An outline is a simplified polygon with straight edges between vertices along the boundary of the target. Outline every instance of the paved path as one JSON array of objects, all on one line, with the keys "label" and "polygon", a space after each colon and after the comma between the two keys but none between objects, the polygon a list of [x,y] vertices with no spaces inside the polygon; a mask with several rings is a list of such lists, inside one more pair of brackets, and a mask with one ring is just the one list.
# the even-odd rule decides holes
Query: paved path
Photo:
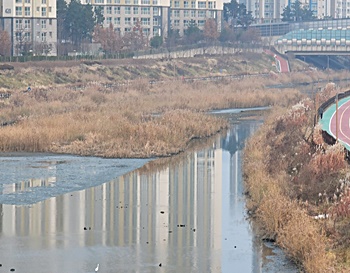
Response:
[{"label": "paved path", "polygon": [[[339,100],[338,105],[338,140],[350,151],[350,97]],[[337,133],[336,134],[337,129],[336,120],[336,105],[335,103],[328,108],[327,108],[323,115],[323,117],[320,121],[323,130],[327,131],[331,135],[336,139]]]},{"label": "paved path", "polygon": [[275,59],[277,68],[280,73],[285,73],[290,72],[289,68],[289,64],[287,60],[280,56],[276,54],[269,50],[265,50],[265,53],[274,57]]}]

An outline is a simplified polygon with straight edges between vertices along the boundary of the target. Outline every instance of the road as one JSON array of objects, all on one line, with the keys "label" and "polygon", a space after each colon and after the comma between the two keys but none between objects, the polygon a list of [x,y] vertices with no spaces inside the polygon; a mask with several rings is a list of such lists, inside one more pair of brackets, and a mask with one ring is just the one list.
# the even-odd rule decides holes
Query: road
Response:
[{"label": "road", "polygon": [[[342,104],[338,106],[338,140],[349,146],[350,146],[350,99],[347,100],[347,101]],[[336,111],[334,111],[329,123],[329,129],[332,135],[333,135],[335,139],[337,135],[336,130],[337,132],[336,117]]]}]

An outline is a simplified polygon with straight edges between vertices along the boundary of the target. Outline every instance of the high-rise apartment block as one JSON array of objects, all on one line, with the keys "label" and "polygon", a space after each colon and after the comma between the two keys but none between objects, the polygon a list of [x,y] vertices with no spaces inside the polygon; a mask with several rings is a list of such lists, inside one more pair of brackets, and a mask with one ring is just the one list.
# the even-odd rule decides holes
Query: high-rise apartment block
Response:
[{"label": "high-rise apartment block", "polygon": [[0,28],[8,32],[10,36],[12,44],[11,53],[15,56],[32,53],[32,54],[47,55],[56,55],[57,30],[56,11],[56,0],[0,0]]},{"label": "high-rise apartment block", "polygon": [[[248,11],[252,11],[252,16],[256,19],[257,23],[268,23],[277,21],[281,21],[283,11],[286,7],[292,5],[297,0],[237,0],[238,3],[246,5]],[[312,10],[315,16],[320,19],[329,18],[350,18],[350,0],[298,0],[301,2],[302,6]]]},{"label": "high-rise apartment block", "polygon": [[221,29],[222,20],[223,0],[204,0],[200,1],[196,0],[84,0],[83,3],[90,4],[94,7],[102,7],[105,19],[104,26],[107,27],[112,23],[115,29],[123,35],[127,32],[131,31],[133,26],[139,21],[144,34],[148,37],[152,37],[156,35],[165,37],[170,29],[178,29],[181,36],[191,20],[197,24],[199,28],[203,28],[206,20],[210,18],[215,19],[219,30]]},{"label": "high-rise apartment block", "polygon": [[[149,39],[157,35],[165,37],[170,29],[178,29],[182,36],[190,21],[194,21],[202,29],[209,18],[215,19],[219,31],[221,30],[223,17],[223,0],[81,0],[81,4],[91,4],[93,8],[98,7],[102,7],[102,11],[105,18],[104,27],[109,27],[111,23],[115,30],[119,32],[123,35],[128,32],[132,31],[134,26],[139,24],[142,29],[144,35]],[[17,56],[28,54],[45,55],[49,56],[57,54],[57,27],[56,0],[0,0],[0,29],[6,30],[10,34],[12,45],[12,55]]]}]

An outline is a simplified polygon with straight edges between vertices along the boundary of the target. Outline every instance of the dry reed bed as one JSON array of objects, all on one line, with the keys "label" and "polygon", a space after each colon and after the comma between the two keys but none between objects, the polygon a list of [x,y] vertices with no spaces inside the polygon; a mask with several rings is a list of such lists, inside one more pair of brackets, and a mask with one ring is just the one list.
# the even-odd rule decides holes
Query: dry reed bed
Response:
[{"label": "dry reed bed", "polygon": [[[327,145],[322,138],[320,128],[313,125],[313,118],[315,111],[314,102],[309,99],[305,99],[292,107],[286,108],[275,108],[257,133],[247,142],[244,155],[244,174],[248,196],[247,206],[254,218],[261,225],[262,236],[275,240],[306,272],[314,273],[323,272],[349,272],[349,244],[350,236],[348,231],[350,220],[350,186],[345,159],[344,148],[339,144],[332,146]],[[339,91],[332,84],[328,84],[320,94],[321,101],[325,101]],[[327,220],[314,220],[316,215],[328,215]]]},{"label": "dry reed bed", "polygon": [[276,173],[272,176],[268,170],[266,159],[266,137],[273,126],[270,119],[253,138],[249,140],[246,146],[244,156],[244,168],[246,187],[249,197],[247,204],[249,210],[253,213],[254,217],[260,225],[262,230],[262,235],[267,238],[275,240],[288,254],[308,272],[316,273],[321,272],[331,272],[332,264],[332,260],[326,252],[326,239],[320,232],[320,228],[316,222],[308,216],[307,212],[300,208],[297,202],[292,200],[286,193],[289,185],[287,185],[289,177],[284,173]]},{"label": "dry reed bed", "polygon": [[93,155],[109,157],[143,157],[166,156],[178,153],[184,150],[192,139],[208,137],[222,130],[227,127],[227,121],[207,114],[206,110],[220,108],[262,106],[278,104],[287,100],[295,102],[300,99],[300,93],[294,90],[282,91],[276,90],[270,91],[264,90],[262,77],[253,88],[249,87],[251,83],[249,79],[236,82],[210,83],[189,83],[175,82],[153,85],[141,80],[132,86],[119,86],[111,88],[89,86],[81,90],[75,90],[62,85],[50,87],[33,88],[31,92],[16,91],[5,104],[1,105],[0,123],[16,121],[15,125],[0,127],[0,152],[16,151],[70,153],[84,155]]}]

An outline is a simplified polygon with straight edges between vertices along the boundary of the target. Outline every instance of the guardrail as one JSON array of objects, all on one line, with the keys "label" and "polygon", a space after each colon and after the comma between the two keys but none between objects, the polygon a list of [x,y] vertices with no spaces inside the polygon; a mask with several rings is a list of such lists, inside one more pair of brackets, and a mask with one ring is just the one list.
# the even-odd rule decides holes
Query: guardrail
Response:
[{"label": "guardrail", "polygon": [[[324,111],[333,104],[335,103],[336,99],[337,96],[339,100],[350,96],[350,90],[340,93],[336,94],[338,95],[332,97],[325,102],[321,104],[321,105],[317,110],[317,119],[318,121],[320,117],[322,117]],[[322,136],[325,142],[330,145],[333,145],[337,142],[335,138],[326,131],[322,130]],[[346,154],[346,158],[349,162],[350,160],[350,152],[345,146],[344,149]]]},{"label": "guardrail", "polygon": [[[317,110],[317,118],[319,119],[325,110],[329,107],[335,102],[336,96],[334,96],[332,97],[322,104],[320,106]],[[342,99],[346,97],[350,96],[350,90],[343,92],[338,94],[338,100]]]}]

